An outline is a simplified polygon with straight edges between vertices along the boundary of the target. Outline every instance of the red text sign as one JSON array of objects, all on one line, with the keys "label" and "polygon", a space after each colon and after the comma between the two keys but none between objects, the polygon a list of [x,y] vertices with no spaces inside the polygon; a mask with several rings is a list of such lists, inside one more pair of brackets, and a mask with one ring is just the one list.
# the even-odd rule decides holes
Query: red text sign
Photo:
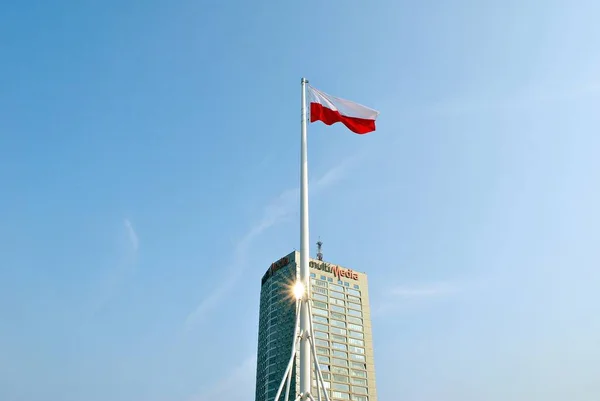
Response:
[{"label": "red text sign", "polygon": [[357,273],[350,269],[344,269],[337,266],[333,266],[323,262],[321,263],[310,261],[310,267],[319,270],[330,273],[334,273],[332,274],[339,279],[343,278],[347,278],[355,280],[358,280],[358,273]]}]

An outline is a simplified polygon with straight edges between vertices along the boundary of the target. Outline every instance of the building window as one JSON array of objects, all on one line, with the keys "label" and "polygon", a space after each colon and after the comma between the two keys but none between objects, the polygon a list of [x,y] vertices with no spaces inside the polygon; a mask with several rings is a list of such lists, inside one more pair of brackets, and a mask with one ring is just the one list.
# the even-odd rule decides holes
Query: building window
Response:
[{"label": "building window", "polygon": [[341,306],[345,306],[345,304],[346,304],[344,300],[335,298],[330,298],[329,301],[333,304],[339,305]]},{"label": "building window", "polygon": [[351,295],[347,295],[347,299],[350,301],[357,302],[357,303],[361,303],[361,299],[358,297],[353,296]]},{"label": "building window", "polygon": [[323,316],[328,316],[328,312],[327,310],[323,310],[318,308],[313,308],[312,310],[314,314],[320,315]]},{"label": "building window", "polygon": [[332,340],[345,343],[347,341],[346,337],[335,334],[331,334],[331,338]]},{"label": "building window", "polygon": [[333,333],[340,335],[347,335],[347,331],[344,329],[339,328],[335,327],[331,327],[330,331]]},{"label": "building window", "polygon": [[358,290],[359,289],[359,285],[357,284],[356,284],[353,286],[355,287],[353,288]]},{"label": "building window", "polygon": [[346,323],[341,321],[335,320],[331,320],[331,325],[334,326],[344,328],[346,328]]},{"label": "building window", "polygon": [[347,360],[348,356],[347,352],[336,350],[334,348],[333,353],[333,357],[346,358]]},{"label": "building window", "polygon": [[317,358],[320,363],[329,364],[330,362],[330,360],[328,356],[321,355],[317,355]]},{"label": "building window", "polygon": [[326,333],[315,331],[314,334],[315,337],[324,339],[328,339],[329,337],[328,333]]},{"label": "building window", "polygon": [[316,338],[315,340],[315,344],[319,346],[325,347],[329,347],[329,341],[324,340]]},{"label": "building window", "polygon": [[314,273],[310,273],[310,277],[312,278],[316,278],[316,274]]},{"label": "building window", "polygon": [[[323,387],[325,387],[327,389],[331,388],[330,387],[330,382],[326,381],[323,382]],[[313,387],[315,387],[315,389],[316,390],[316,380],[313,380]],[[299,378],[298,376],[296,381],[297,383],[299,382]],[[326,380],[325,377],[325,373],[323,376],[324,380]],[[321,390],[322,391],[323,391],[322,387]],[[317,392],[315,391],[315,393]],[[275,387],[274,388],[275,390]],[[274,394],[273,395],[274,397]]]},{"label": "building window", "polygon": [[359,361],[365,362],[366,360],[365,356],[364,355],[350,354],[350,359],[354,360]]},{"label": "building window", "polygon": [[362,310],[362,308],[360,304],[348,302],[348,306],[355,309],[360,310]]},{"label": "building window", "polygon": [[332,334],[329,338],[334,341],[336,341],[345,343],[346,341],[346,337],[340,336],[339,336],[336,334]]},{"label": "building window", "polygon": [[347,351],[347,346],[348,345],[344,344],[333,342],[332,345],[333,348],[336,349],[340,350]]},{"label": "building window", "polygon": [[314,329],[317,330],[325,331],[325,332],[329,331],[329,330],[328,326],[322,324],[316,323],[313,326]]},{"label": "building window", "polygon": [[334,290],[338,291],[343,292],[344,290],[343,286],[335,285],[336,284],[331,284],[330,287],[333,291]]},{"label": "building window", "polygon": [[348,315],[347,320],[348,322],[357,324],[362,325],[363,323],[362,319],[360,318],[349,316]]},{"label": "building window", "polygon": [[[350,386],[346,384],[337,383],[333,383],[332,386],[333,389],[343,391],[348,391],[350,390]],[[337,375],[333,375],[334,379],[336,376]]]},{"label": "building window", "polygon": [[347,291],[348,294],[353,295],[359,297],[361,296],[360,291],[348,288]]},{"label": "building window", "polygon": [[359,395],[355,395],[353,394],[351,399],[353,400],[351,401],[368,401],[368,397],[366,396]]},{"label": "building window", "polygon": [[364,348],[362,348],[354,346],[350,346],[349,349],[352,352],[360,354],[365,354],[365,352]]},{"label": "building window", "polygon": [[335,305],[331,305],[331,309],[332,311],[344,314],[346,312],[345,308]]},{"label": "building window", "polygon": [[312,294],[313,299],[316,300],[324,302],[328,302],[329,298],[326,296],[321,294],[315,293],[316,294]]},{"label": "building window", "polygon": [[[362,378],[366,378],[367,376],[367,372],[365,371],[356,370],[352,369],[350,372],[351,376],[354,376]],[[353,361],[352,365],[356,364]]]},{"label": "building window", "polygon": [[[317,380],[318,379],[313,379],[313,389],[315,394],[316,394]],[[324,387],[328,389],[330,388],[330,383],[324,381]],[[325,374],[323,374],[323,379],[326,380],[325,378]],[[298,378],[297,383],[299,380]],[[320,390],[323,391],[323,389]]]},{"label": "building window", "polygon": [[331,311],[331,317],[340,320],[345,320],[346,318],[347,317],[343,314]]},{"label": "building window", "polygon": [[332,362],[335,366],[336,365],[347,367],[348,367],[348,362],[349,361],[340,359],[334,358],[333,357]]},{"label": "building window", "polygon": [[365,369],[366,371],[366,364],[357,362],[352,362],[352,367],[354,368]]},{"label": "building window", "polygon": [[350,331],[349,334],[350,337],[352,337],[360,339],[364,339],[364,334],[360,332],[352,331]]},{"label": "building window", "polygon": [[342,299],[343,300],[345,298],[343,294],[338,292],[336,292],[332,290],[330,293],[330,296],[334,298]]},{"label": "building window", "polygon": [[349,383],[349,379],[347,376],[343,376],[334,374],[332,375],[333,379],[333,380],[344,383]]},{"label": "building window", "polygon": [[363,386],[367,386],[367,382],[365,379],[355,378],[354,377],[350,379],[352,384],[355,385]]},{"label": "building window", "polygon": [[324,309],[328,309],[328,304],[326,303],[314,300],[313,299],[313,304],[315,307]]},{"label": "building window", "polygon": [[329,322],[327,318],[325,317],[313,314],[313,322],[323,323],[324,324],[328,324]]},{"label": "building window", "polygon": [[358,317],[362,317],[362,312],[360,311],[349,309],[348,312],[348,314],[354,316]]},{"label": "building window", "polygon": [[312,285],[312,290],[315,294],[316,293],[327,295],[328,294],[328,290],[325,288],[320,287]]},{"label": "building window", "polygon": [[348,370],[349,369],[340,367],[334,366],[333,366],[331,370],[334,373],[340,374],[344,374],[346,375],[348,374]]},{"label": "building window", "polygon": [[332,393],[332,397],[335,398],[345,400],[349,400],[349,394],[340,392],[338,391],[333,391]]},{"label": "building window", "polygon": [[363,326],[349,323],[348,326],[349,329],[353,330],[362,331],[364,330]]},{"label": "building window", "polygon": [[364,342],[363,340],[353,339],[355,338],[350,338],[348,342],[353,345],[362,346],[364,346]]},{"label": "building window", "polygon": [[329,349],[327,348],[320,347],[316,347],[317,353],[325,355],[329,355],[330,353]]},{"label": "building window", "polygon": [[319,364],[320,370],[325,371],[329,371],[330,369],[329,365]]},{"label": "building window", "polygon": [[331,283],[333,282],[333,278],[330,277],[326,280]]},{"label": "building window", "polygon": [[363,387],[352,386],[354,387],[352,389],[354,393],[361,394],[367,394],[367,388]]},{"label": "building window", "polygon": [[311,279],[311,283],[316,286],[323,287],[327,288],[327,282],[316,279]]}]

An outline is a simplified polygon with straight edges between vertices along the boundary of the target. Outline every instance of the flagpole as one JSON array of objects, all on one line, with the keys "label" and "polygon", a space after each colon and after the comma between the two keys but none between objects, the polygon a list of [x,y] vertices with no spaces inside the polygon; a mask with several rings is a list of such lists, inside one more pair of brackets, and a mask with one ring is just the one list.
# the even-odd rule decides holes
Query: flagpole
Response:
[{"label": "flagpole", "polygon": [[303,284],[305,289],[304,298],[301,303],[300,314],[300,332],[301,332],[299,361],[300,369],[300,395],[302,400],[306,400],[310,393],[311,387],[311,350],[309,340],[310,331],[309,298],[310,289],[309,282],[309,226],[308,203],[308,178],[307,155],[307,125],[306,92],[307,79],[303,78],[301,80],[301,178],[300,193],[301,197],[300,202],[301,211],[300,244],[300,280]]},{"label": "flagpole", "polygon": [[[291,374],[299,373],[299,393],[294,401],[315,401],[311,391],[312,386],[311,355],[314,359],[314,365],[316,376],[322,388],[326,401],[330,401],[328,390],[325,386],[321,369],[318,363],[311,320],[312,312],[310,305],[309,255],[309,224],[308,201],[308,174],[307,151],[307,102],[306,95],[308,80],[302,77],[301,82],[301,167],[300,200],[300,256],[299,277],[293,288],[294,295],[299,303],[299,307],[296,311],[296,322],[294,328],[294,338],[289,362],[273,401],[280,401],[281,393],[287,381],[287,387],[284,401],[288,401]],[[355,103],[353,107],[355,114],[349,118],[361,121],[357,122],[327,119],[317,116],[311,116],[311,118],[319,119],[330,125],[335,122],[341,121],[352,131],[358,134],[364,134],[375,130],[375,122],[378,112]],[[318,107],[336,111],[335,102],[327,98],[326,94],[320,93],[328,102],[314,98],[315,94],[312,90],[311,107],[314,101]],[[299,351],[298,356],[296,345],[297,339],[299,343]],[[292,368],[297,360],[296,373]],[[319,387],[317,384],[318,398],[320,399]]]}]

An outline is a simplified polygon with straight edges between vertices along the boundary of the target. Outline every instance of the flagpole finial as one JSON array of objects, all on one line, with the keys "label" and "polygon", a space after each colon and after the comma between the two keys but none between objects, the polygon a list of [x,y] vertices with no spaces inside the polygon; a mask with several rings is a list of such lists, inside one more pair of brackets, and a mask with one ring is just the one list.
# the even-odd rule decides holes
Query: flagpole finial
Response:
[{"label": "flagpole finial", "polygon": [[302,79],[301,77],[301,83],[308,83],[309,82],[308,79],[307,79],[303,77]]}]

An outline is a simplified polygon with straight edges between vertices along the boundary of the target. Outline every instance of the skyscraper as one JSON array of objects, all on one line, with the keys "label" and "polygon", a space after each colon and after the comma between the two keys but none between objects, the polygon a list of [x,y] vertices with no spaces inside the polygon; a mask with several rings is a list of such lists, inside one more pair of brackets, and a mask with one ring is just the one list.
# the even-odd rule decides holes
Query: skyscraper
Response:
[{"label": "skyscraper", "polygon": [[[330,400],[377,401],[367,276],[362,273],[323,261],[319,259],[310,259],[310,291],[317,356],[322,372]],[[261,285],[255,401],[273,401],[291,355],[295,317],[295,302],[291,288],[299,274],[299,252],[293,252],[272,264],[262,278]],[[294,362],[289,401],[294,401],[299,390],[298,364]],[[312,394],[317,398],[316,375],[313,368],[313,385]],[[279,401],[285,398],[283,393]]]}]

